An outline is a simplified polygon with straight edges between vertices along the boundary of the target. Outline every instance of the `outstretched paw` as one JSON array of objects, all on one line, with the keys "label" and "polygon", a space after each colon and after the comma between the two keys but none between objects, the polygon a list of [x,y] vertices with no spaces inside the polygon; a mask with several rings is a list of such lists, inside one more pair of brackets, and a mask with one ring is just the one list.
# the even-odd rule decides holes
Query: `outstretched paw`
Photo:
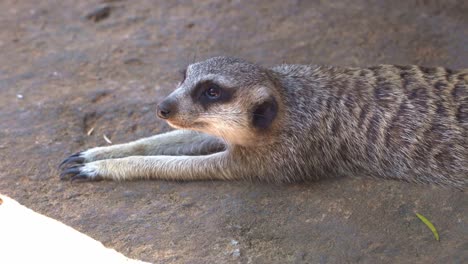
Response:
[{"label": "outstretched paw", "polygon": [[71,181],[94,180],[99,179],[99,174],[98,174],[96,166],[95,167],[92,163],[88,163],[86,164],[79,164],[68,167],[65,167],[60,174],[60,179],[62,180],[66,180],[70,179]]}]

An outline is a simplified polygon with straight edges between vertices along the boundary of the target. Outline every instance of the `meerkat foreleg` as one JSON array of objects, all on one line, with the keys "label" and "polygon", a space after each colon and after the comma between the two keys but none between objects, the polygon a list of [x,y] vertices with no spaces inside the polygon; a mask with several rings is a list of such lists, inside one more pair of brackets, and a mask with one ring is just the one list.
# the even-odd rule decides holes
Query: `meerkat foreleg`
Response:
[{"label": "meerkat foreleg", "polygon": [[165,133],[127,143],[110,146],[96,147],[77,153],[69,157],[62,162],[61,167],[77,163],[85,163],[99,160],[121,158],[131,156],[143,156],[166,155],[203,155],[218,152],[224,150],[225,146],[221,140],[212,136],[205,134],[187,130],[177,130]]},{"label": "meerkat foreleg", "polygon": [[72,180],[83,179],[87,179],[91,180],[96,179],[128,180],[137,179],[153,179],[176,180],[231,180],[235,179],[237,174],[231,172],[229,164],[228,151],[224,151],[208,155],[194,156],[136,156],[114,159],[99,160],[76,166],[64,170],[61,176],[63,178],[71,177]]}]

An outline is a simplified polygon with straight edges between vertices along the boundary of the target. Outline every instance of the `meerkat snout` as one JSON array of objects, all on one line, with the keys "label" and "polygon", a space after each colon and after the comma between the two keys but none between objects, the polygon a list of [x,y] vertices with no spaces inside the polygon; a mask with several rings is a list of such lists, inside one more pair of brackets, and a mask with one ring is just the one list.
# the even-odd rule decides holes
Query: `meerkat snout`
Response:
[{"label": "meerkat snout", "polygon": [[158,104],[157,109],[157,116],[163,119],[168,119],[173,116],[176,112],[177,108],[177,101],[170,97],[165,98],[162,102]]}]

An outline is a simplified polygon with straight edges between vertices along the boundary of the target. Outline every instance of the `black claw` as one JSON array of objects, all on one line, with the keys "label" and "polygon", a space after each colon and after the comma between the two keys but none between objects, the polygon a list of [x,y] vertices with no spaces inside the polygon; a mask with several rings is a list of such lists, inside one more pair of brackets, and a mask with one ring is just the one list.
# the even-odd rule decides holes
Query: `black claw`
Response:
[{"label": "black claw", "polygon": [[89,179],[88,175],[87,175],[83,173],[80,173],[71,177],[71,182],[83,180],[89,180]]},{"label": "black claw", "polygon": [[73,178],[75,176],[81,174],[81,167],[85,166],[81,164],[80,165],[76,165],[66,169],[60,174],[60,178],[63,180],[67,179],[68,178],[67,175],[72,175],[71,177]]},{"label": "black claw", "polygon": [[59,166],[58,167],[59,169],[63,167],[64,165],[76,163],[82,163],[86,160],[84,158],[79,155],[81,155],[81,151],[70,156],[61,162]]}]

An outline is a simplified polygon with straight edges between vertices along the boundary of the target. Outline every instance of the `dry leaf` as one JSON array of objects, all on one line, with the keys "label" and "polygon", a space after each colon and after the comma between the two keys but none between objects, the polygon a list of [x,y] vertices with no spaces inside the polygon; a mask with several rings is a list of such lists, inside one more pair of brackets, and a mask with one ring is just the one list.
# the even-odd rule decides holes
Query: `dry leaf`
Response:
[{"label": "dry leaf", "polygon": [[427,218],[420,214],[416,213],[417,217],[432,231],[436,240],[439,241],[439,235],[435,227],[434,226]]}]

